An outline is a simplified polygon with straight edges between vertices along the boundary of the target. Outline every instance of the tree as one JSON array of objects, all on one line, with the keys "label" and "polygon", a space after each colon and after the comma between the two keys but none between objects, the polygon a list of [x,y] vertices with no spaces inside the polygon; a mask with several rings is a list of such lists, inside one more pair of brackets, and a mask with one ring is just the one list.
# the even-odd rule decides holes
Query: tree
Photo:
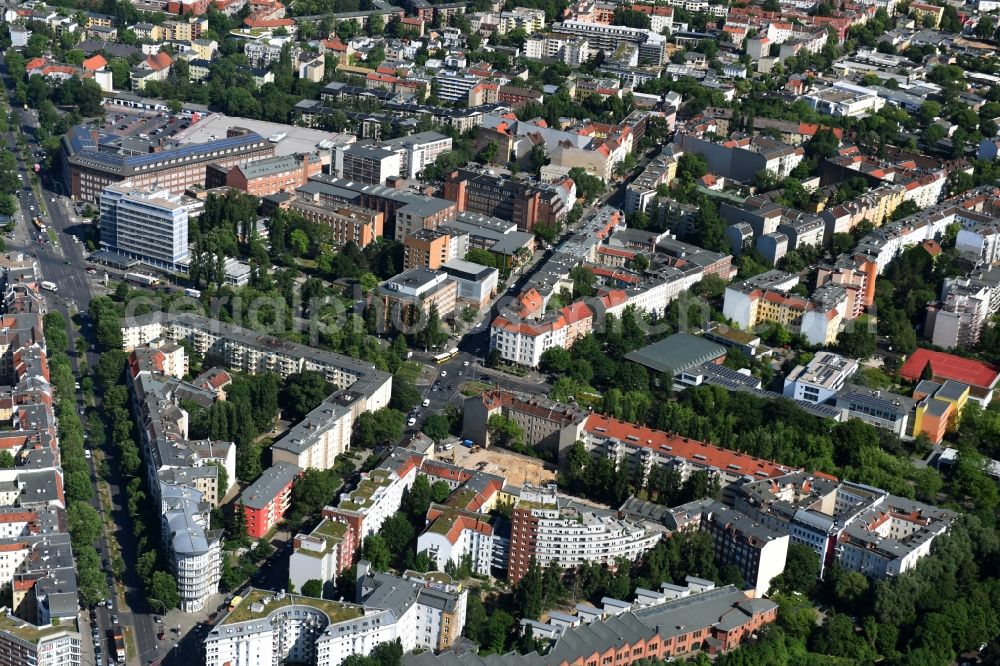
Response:
[{"label": "tree", "polygon": [[775,588],[786,593],[798,592],[807,593],[815,587],[819,573],[819,558],[815,551],[805,545],[794,543],[789,543],[784,572],[773,580]]},{"label": "tree", "polygon": [[402,437],[405,425],[405,414],[390,408],[384,408],[373,412],[365,412],[359,415],[355,422],[355,429],[352,439],[353,445],[365,448],[371,448],[385,441],[396,442]]},{"label": "tree", "polygon": [[449,436],[450,423],[446,416],[436,413],[428,415],[422,426],[421,431],[436,442],[440,442]]},{"label": "tree", "polygon": [[404,378],[398,376],[393,379],[392,391],[390,402],[390,407],[403,412],[407,412],[421,403],[421,393],[414,385]]},{"label": "tree", "polygon": [[526,571],[515,587],[515,596],[520,613],[523,617],[531,619],[538,619],[543,611],[544,597],[542,572],[536,560],[532,559]]},{"label": "tree", "polygon": [[570,270],[570,278],[573,283],[573,295],[577,298],[581,297],[586,298],[592,296],[595,291],[596,278],[593,272],[583,266],[577,266]]},{"label": "tree", "polygon": [[305,518],[316,514],[325,506],[332,502],[341,483],[340,478],[331,470],[321,470],[309,468],[305,471],[292,487],[291,498],[292,515],[298,518]]},{"label": "tree", "polygon": [[164,571],[154,571],[151,577],[147,584],[147,600],[152,607],[160,609],[161,612],[165,612],[169,609],[178,607],[180,601],[180,597],[178,592],[176,579],[171,575]]},{"label": "tree", "polygon": [[495,414],[490,416],[487,422],[487,431],[491,443],[505,448],[518,449],[524,447],[524,432],[520,425],[508,418],[500,414]]},{"label": "tree", "polygon": [[489,141],[479,153],[477,156],[477,160],[485,164],[489,164],[494,162],[497,156],[498,150],[498,145],[496,141]]},{"label": "tree", "polygon": [[2,450],[0,453],[0,468],[7,469],[13,468],[15,464],[15,460],[8,450]]},{"label": "tree", "polygon": [[296,421],[302,420],[306,414],[321,404],[333,391],[333,385],[328,382],[323,374],[309,370],[289,375],[286,379],[280,395],[280,403],[284,414],[289,420]]},{"label": "tree", "polygon": [[370,562],[373,569],[377,571],[388,571],[392,556],[391,552],[382,537],[377,534],[369,536],[364,540],[363,553],[364,558]]},{"label": "tree", "polygon": [[323,582],[318,579],[310,579],[304,583],[300,592],[304,596],[318,598],[322,598],[323,594]]},{"label": "tree", "polygon": [[866,359],[874,355],[877,349],[875,335],[862,325],[856,325],[846,329],[839,334],[837,345],[838,351],[846,356],[860,360]]}]

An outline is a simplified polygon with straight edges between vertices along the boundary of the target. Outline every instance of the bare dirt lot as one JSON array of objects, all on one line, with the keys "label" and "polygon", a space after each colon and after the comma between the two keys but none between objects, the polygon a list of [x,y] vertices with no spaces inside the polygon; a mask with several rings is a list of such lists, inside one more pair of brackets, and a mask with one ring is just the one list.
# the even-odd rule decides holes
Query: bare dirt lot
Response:
[{"label": "bare dirt lot", "polygon": [[447,460],[448,454],[455,453],[454,463],[468,469],[480,469],[485,472],[504,476],[509,484],[521,487],[525,482],[537,485],[553,482],[556,476],[554,468],[547,467],[540,460],[501,449],[495,448],[473,452],[464,446],[457,445],[452,450],[438,456]]}]

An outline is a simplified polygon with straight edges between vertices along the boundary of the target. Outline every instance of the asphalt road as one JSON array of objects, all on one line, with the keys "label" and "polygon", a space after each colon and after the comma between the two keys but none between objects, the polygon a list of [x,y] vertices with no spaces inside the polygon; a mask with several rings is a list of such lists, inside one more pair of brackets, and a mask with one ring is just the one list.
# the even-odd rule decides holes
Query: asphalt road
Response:
[{"label": "asphalt road", "polygon": [[[32,110],[16,109],[32,157],[25,162],[17,149],[16,134],[13,130],[5,137],[7,148],[16,154],[23,188],[19,193],[20,209],[14,234],[7,239],[8,251],[20,251],[35,258],[43,280],[55,283],[59,291],[47,294],[48,308],[60,311],[69,323],[78,312],[86,312],[92,295],[92,276],[86,272],[85,245],[73,241],[72,235],[79,235],[83,228],[68,199],[60,195],[61,185],[57,182],[51,190],[43,175],[41,193],[44,199],[39,202],[30,185],[29,174],[33,167],[34,153],[40,149],[35,139],[38,120]],[[160,647],[154,615],[146,608],[135,572],[135,545],[130,520],[124,507],[121,481],[112,465],[111,493],[112,497],[112,517],[126,564],[125,584],[128,608],[120,607],[116,595],[112,595],[111,608],[98,607],[96,616],[104,663],[109,660],[108,642],[113,628],[112,616],[116,616],[122,627],[131,627],[138,652],[130,662],[146,664],[159,657]],[[76,354],[76,340],[82,334],[92,344],[88,322],[84,321],[84,328],[79,331],[69,326],[71,364],[78,380],[82,377],[80,361],[84,360],[92,368],[98,359],[97,354],[87,350],[85,359]],[[57,243],[40,243],[31,219],[36,216],[56,232]],[[110,562],[111,553],[104,535],[95,546],[103,562]],[[94,506],[103,516],[104,512],[97,495],[97,477],[95,463],[91,458],[91,472],[95,490]],[[193,656],[177,650],[170,655],[175,658],[163,663],[193,663]],[[9,90],[13,88],[0,55],[0,73]],[[82,396],[78,394],[78,405],[86,431],[86,417]],[[101,409],[99,395],[94,409]],[[91,637],[84,635],[83,642],[89,642]]]}]

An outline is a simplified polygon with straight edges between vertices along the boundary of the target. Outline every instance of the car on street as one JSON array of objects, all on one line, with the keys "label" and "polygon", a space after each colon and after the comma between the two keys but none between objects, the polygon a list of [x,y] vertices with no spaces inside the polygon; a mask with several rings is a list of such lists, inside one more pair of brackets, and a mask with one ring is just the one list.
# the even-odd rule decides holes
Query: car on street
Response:
[{"label": "car on street", "polygon": [[467,360],[466,360],[464,361],[463,362],[463,367],[468,367],[470,364],[471,363]]},{"label": "car on street", "polygon": [[407,422],[407,426],[409,427],[413,427],[415,425],[416,421],[415,417],[410,417]]},{"label": "car on street", "polygon": [[422,406],[426,408],[427,407],[430,405],[430,400],[425,398],[422,402]]},{"label": "car on street", "polygon": [[440,373],[440,377],[444,378],[445,377],[447,376],[447,372],[446,370],[442,370]]},{"label": "car on street", "polygon": [[118,616],[113,614],[111,617],[111,620],[113,624],[119,624],[119,621]]}]

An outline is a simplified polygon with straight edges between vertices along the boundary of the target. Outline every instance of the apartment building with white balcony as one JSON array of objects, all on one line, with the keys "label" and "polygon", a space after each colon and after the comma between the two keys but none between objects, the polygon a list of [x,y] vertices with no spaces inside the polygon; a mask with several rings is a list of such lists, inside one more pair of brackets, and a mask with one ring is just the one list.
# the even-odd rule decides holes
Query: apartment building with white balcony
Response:
[{"label": "apartment building with white balcony", "polygon": [[404,449],[397,448],[379,467],[361,474],[361,479],[354,490],[340,494],[339,505],[325,512],[333,519],[348,523],[355,529],[358,543],[363,543],[364,539],[377,532],[385,521],[399,510],[404,492],[412,487],[417,475],[423,456]]},{"label": "apartment building with white balcony", "polygon": [[617,518],[614,513],[585,505],[558,494],[555,485],[539,488],[526,484],[522,489],[513,509],[508,577],[515,584],[527,571],[533,560],[543,569],[554,563],[566,569],[573,569],[587,562],[614,567],[619,557],[634,561],[658,543],[662,534],[629,520]]},{"label": "apartment building with white balcony", "polygon": [[399,639],[405,652],[421,649],[435,652],[450,648],[464,628],[467,593],[441,574],[425,578],[417,574],[400,577],[389,574],[369,572],[367,561],[358,563],[357,604],[352,604],[253,589],[246,594],[238,606],[221,619],[205,638],[205,662],[207,666],[241,665],[258,666],[289,662],[308,663],[318,666],[337,666],[351,655],[368,655],[379,644]]},{"label": "apartment building with white balcony", "polygon": [[547,59],[559,61],[571,67],[578,67],[591,58],[591,53],[588,38],[580,36],[548,32],[550,33],[536,33],[529,36],[525,43],[525,57],[532,60],[540,60]]}]

